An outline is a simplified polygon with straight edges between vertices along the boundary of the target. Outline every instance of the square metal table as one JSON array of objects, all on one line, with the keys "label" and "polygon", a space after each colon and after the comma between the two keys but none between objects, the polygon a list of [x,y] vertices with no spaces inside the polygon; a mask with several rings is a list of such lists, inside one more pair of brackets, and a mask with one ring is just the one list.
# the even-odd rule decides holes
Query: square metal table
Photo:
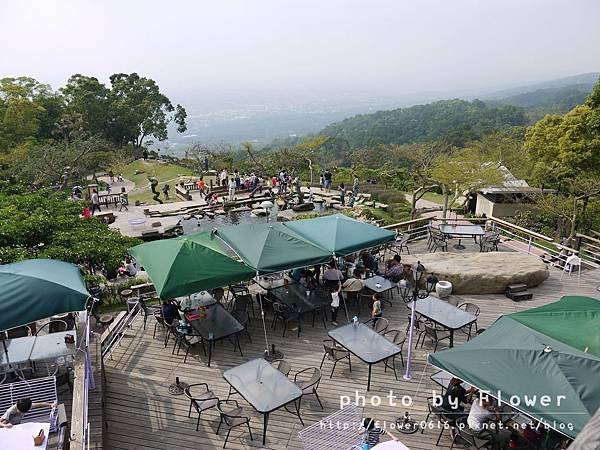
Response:
[{"label": "square metal table", "polygon": [[392,289],[397,286],[397,284],[381,276],[377,275],[365,279],[364,282],[365,287],[375,292],[379,293],[383,293],[388,291]]},{"label": "square metal table", "polygon": [[445,235],[450,237],[454,236],[458,237],[459,242],[452,247],[461,250],[467,248],[461,244],[461,239],[464,237],[472,237],[476,239],[477,236],[482,236],[485,234],[485,230],[481,226],[477,225],[459,225],[441,224],[439,227],[440,232]]},{"label": "square metal table", "polygon": [[307,287],[299,283],[295,283],[275,288],[270,290],[270,294],[294,311],[298,313],[298,321],[299,333],[301,329],[301,316],[307,313],[313,313],[313,327],[314,325],[314,316],[315,312],[331,304],[332,299],[330,293],[322,289],[312,290],[307,297]]},{"label": "square metal table", "polygon": [[[282,373],[262,358],[254,359],[225,371],[223,376],[230,386],[242,396],[256,411],[264,416],[263,433],[263,445],[265,445],[269,414],[274,411],[302,397],[302,390]],[[301,421],[298,407],[296,403],[296,412]]]},{"label": "square metal table", "polygon": [[236,346],[243,357],[238,334],[245,329],[219,302],[206,308],[206,318],[193,320],[189,322],[194,331],[200,335],[204,340],[208,342],[209,349],[208,362],[208,367],[210,367],[212,356],[212,351],[215,341],[227,338],[235,334],[235,340],[234,351]]},{"label": "square metal table", "polygon": [[[45,335],[37,336],[31,352],[30,359],[32,361],[57,359],[57,358],[75,354],[77,347],[77,334],[76,330],[52,333]],[[75,343],[65,343],[65,335],[72,335],[75,339]]]},{"label": "square metal table", "polygon": [[20,364],[28,362],[36,339],[35,335],[26,337],[16,338],[5,340],[0,344],[0,366],[8,366],[11,364]]},{"label": "square metal table", "polygon": [[[436,323],[449,330],[450,334],[449,343],[449,347],[452,348],[454,341],[454,331],[469,325],[477,320],[476,316],[456,307],[447,302],[431,296],[417,300],[415,307],[415,312],[422,316],[427,318]],[[412,308],[412,301],[407,305]]]},{"label": "square metal table", "polygon": [[349,351],[364,362],[369,365],[367,388],[368,392],[370,388],[371,374],[373,365],[383,361],[400,353],[401,349],[366,325],[361,323],[351,323],[328,332],[329,337]]}]

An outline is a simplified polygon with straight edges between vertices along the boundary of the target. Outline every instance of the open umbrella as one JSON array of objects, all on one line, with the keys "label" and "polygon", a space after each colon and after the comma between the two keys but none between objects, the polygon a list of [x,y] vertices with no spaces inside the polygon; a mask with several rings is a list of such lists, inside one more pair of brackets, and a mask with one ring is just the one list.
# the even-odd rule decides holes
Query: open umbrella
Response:
[{"label": "open umbrella", "polygon": [[58,314],[83,310],[90,295],[86,288],[80,269],[76,266],[65,262],[48,259],[34,259],[0,266],[0,331],[7,330]]},{"label": "open umbrella", "polygon": [[378,444],[371,449],[374,450],[409,450],[409,448],[405,446],[405,445],[398,441],[395,441],[391,440],[393,441],[388,441]]},{"label": "open umbrella", "polygon": [[[528,415],[571,437],[575,437],[600,406],[600,357],[581,351],[559,340],[530,328],[517,320],[518,316],[502,316],[482,334],[458,347],[429,355],[429,361],[435,366],[496,397]],[[568,319],[562,318],[567,321],[564,326],[569,328]]]},{"label": "open umbrella", "polygon": [[394,232],[357,220],[341,214],[337,214],[310,219],[294,221],[285,223],[286,227],[294,231],[311,242],[337,256],[344,256],[365,249],[374,247],[394,240],[396,235]]},{"label": "open umbrella", "polygon": [[130,248],[129,252],[144,268],[153,282],[159,296],[163,298],[171,298],[190,294],[247,280],[254,276],[254,270],[226,255],[219,240],[215,239],[210,232],[202,232],[191,235],[150,242]]}]

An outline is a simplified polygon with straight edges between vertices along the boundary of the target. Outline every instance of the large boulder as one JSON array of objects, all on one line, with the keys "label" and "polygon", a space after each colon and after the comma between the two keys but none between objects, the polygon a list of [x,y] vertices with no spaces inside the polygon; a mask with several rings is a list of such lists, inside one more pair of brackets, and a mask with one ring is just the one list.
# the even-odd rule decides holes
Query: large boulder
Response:
[{"label": "large boulder", "polygon": [[517,252],[488,252],[486,253],[433,253],[410,255],[402,255],[403,264],[415,264],[418,260],[425,267],[427,275],[433,274],[440,280],[450,281],[453,285],[452,294],[484,294],[503,293],[508,284],[524,283],[529,287],[537,286],[547,279],[549,275],[547,266],[537,257]]}]

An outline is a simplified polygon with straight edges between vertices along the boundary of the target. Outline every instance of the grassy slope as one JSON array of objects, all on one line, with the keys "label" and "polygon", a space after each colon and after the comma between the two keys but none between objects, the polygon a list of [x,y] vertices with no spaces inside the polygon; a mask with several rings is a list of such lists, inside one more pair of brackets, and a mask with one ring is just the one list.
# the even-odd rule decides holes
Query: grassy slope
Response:
[{"label": "grassy slope", "polygon": [[[174,191],[174,184],[178,181],[179,177],[190,177],[194,175],[192,171],[184,167],[175,164],[161,163],[151,160],[147,161],[137,160],[127,165],[123,170],[123,177],[135,183],[136,191],[130,195],[130,201],[134,202],[137,200],[148,203],[155,203],[152,199],[153,195],[150,190],[148,177],[156,177],[159,182],[157,190],[161,191],[163,185],[168,182],[171,186],[171,198],[176,199]],[[136,174],[136,170],[143,172]]]}]

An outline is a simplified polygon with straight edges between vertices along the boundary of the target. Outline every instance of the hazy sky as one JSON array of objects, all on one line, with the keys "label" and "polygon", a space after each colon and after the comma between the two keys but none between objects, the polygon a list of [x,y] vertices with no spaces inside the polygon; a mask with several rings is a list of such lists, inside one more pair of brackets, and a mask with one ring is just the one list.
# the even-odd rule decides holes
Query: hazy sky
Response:
[{"label": "hazy sky", "polygon": [[324,91],[370,91],[404,93],[495,88],[600,70],[600,0],[276,0],[190,0],[186,1],[76,0],[0,0],[0,28],[3,42],[0,53],[0,76],[29,75],[59,88],[72,73],[90,74],[105,80],[113,72],[136,72],[155,79],[166,93],[275,89],[288,90],[303,88]]}]

